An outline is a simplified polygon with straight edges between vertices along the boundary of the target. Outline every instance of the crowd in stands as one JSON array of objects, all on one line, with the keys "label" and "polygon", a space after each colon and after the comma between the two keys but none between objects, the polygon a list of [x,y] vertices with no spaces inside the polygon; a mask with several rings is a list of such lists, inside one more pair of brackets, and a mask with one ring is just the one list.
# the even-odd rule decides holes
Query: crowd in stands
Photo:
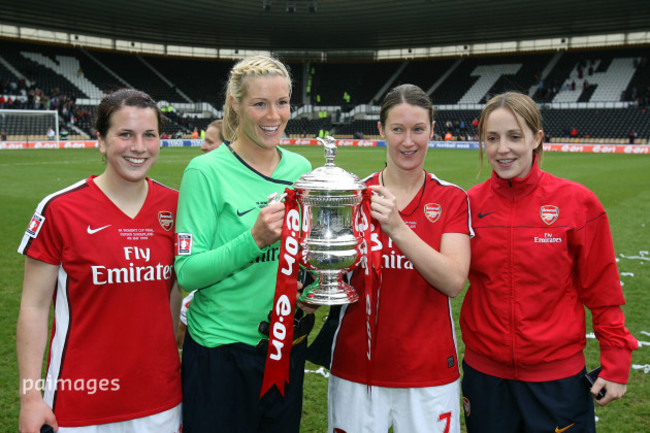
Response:
[{"label": "crowd in stands", "polygon": [[[548,140],[604,138],[629,139],[633,130],[636,142],[646,142],[650,136],[650,70],[647,49],[619,49],[585,53],[575,52],[467,58],[463,59],[430,59],[403,61],[340,63],[295,62],[291,67],[297,85],[305,88],[294,88],[292,102],[293,107],[310,106],[311,111],[294,115],[287,126],[286,135],[293,138],[315,137],[323,130],[339,138],[377,139],[376,118],[350,113],[361,105],[378,108],[376,101],[383,97],[381,90],[385,85],[410,82],[428,90],[437,109],[434,138],[441,140],[477,140],[477,130],[473,124],[479,113],[478,109],[461,107],[468,104],[483,104],[491,94],[512,90],[530,94],[542,107],[557,101],[590,102],[597,89],[604,86],[596,76],[622,57],[633,59],[633,73],[626,88],[609,101],[629,103],[629,109],[545,109],[545,130]],[[49,85],[45,74],[48,70],[42,64],[27,69],[38,72],[37,79],[18,78],[0,63],[0,109],[58,110],[61,130],[78,130],[93,138],[95,133],[93,126],[96,107],[86,102],[77,104],[77,95],[87,101],[89,97],[81,90],[76,94],[67,87],[63,90],[60,75]],[[174,107],[175,102],[209,102],[217,111],[222,103],[220,79],[202,80],[183,80],[192,61],[152,56],[144,60],[164,73],[168,71],[174,81],[157,89],[142,88],[152,95],[160,95],[165,124],[161,132],[163,138],[190,138],[198,136],[216,116],[195,113],[190,116]],[[114,56],[104,53],[89,54],[66,47],[65,55],[78,57],[85,77],[104,89],[121,87],[124,83],[108,81],[106,70],[111,68]],[[20,52],[5,56],[14,61],[24,52],[53,57],[52,47],[20,42],[15,49]],[[232,62],[203,60],[199,69],[207,69],[211,75],[227,69]],[[483,78],[493,72],[495,78],[484,88],[480,87],[479,70],[483,71]],[[160,84],[137,79],[132,68],[128,78],[146,86]],[[205,97],[201,97],[200,86],[205,81]],[[30,62],[27,55],[22,55],[21,62]],[[11,47],[10,42],[4,41],[2,47]],[[90,59],[98,63],[92,67]],[[131,56],[121,53],[120,58]]]},{"label": "crowd in stands", "polygon": [[58,112],[60,127],[62,130],[76,124],[81,124],[85,128],[92,124],[93,118],[91,112],[82,107],[76,105],[76,96],[63,94],[58,88],[51,89],[51,92],[45,92],[31,79],[29,83],[23,78],[17,80],[9,78],[0,81],[0,109],[29,110],[53,110]]}]

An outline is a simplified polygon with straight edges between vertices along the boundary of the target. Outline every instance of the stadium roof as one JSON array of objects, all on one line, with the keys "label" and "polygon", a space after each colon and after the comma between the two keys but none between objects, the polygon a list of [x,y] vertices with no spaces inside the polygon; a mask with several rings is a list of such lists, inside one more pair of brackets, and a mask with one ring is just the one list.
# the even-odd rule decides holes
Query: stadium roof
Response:
[{"label": "stadium roof", "polygon": [[[68,1],[54,0],[4,1],[0,9],[0,24],[22,26],[118,39],[173,45],[282,51],[327,51],[366,50],[457,45],[543,38],[559,38],[650,30],[650,8],[647,0],[545,0],[537,1],[515,0],[101,0]],[[295,12],[288,12],[293,4]]]}]

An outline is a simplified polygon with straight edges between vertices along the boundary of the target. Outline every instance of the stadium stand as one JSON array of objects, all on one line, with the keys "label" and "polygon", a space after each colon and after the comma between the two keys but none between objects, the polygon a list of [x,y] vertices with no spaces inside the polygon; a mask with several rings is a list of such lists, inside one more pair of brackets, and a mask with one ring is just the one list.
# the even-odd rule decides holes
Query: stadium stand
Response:
[{"label": "stadium stand", "polygon": [[[374,62],[289,62],[294,83],[293,96],[294,113],[286,131],[288,138],[315,137],[322,130],[341,138],[377,139],[377,102],[394,85],[411,82],[418,85],[429,92],[437,109],[435,135],[444,138],[449,120],[454,140],[474,139],[476,132],[470,123],[480,113],[480,106],[493,94],[512,89],[531,95],[543,106],[546,132],[554,140],[592,140],[626,141],[631,131],[637,132],[637,142],[646,143],[650,133],[650,67],[647,62],[650,52],[647,48],[619,48],[611,49],[523,54]],[[10,108],[62,109],[61,122],[72,132],[94,137],[93,123],[95,107],[103,92],[124,86],[140,88],[175,110],[165,110],[166,123],[162,133],[188,137],[194,127],[201,129],[220,115],[227,73],[234,61],[131,54],[0,39],[0,106],[7,108],[9,98],[20,101]],[[578,131],[577,137],[569,137],[567,131],[574,128]]]},{"label": "stadium stand", "polygon": [[141,55],[103,51],[93,51],[91,54],[102,67],[120,77],[121,85],[125,85],[147,91],[155,100],[162,100],[172,102],[180,101],[189,102],[185,97],[177,92],[174,85],[170,82],[160,73],[155,73],[151,68],[148,62]]},{"label": "stadium stand", "polygon": [[[343,112],[351,110],[355,105],[371,103],[384,84],[388,82],[401,66],[401,62],[379,62],[375,63],[312,63],[313,75],[312,98],[311,103],[315,103],[316,95],[320,95],[320,105],[341,106]],[[346,92],[351,96],[349,102],[343,99]]]},{"label": "stadium stand", "polygon": [[333,134],[333,126],[329,118],[312,120],[302,117],[298,117],[296,118],[290,119],[286,128],[286,135],[291,138],[311,138],[319,136],[319,131],[329,131]]},{"label": "stadium stand", "polygon": [[[167,78],[194,102],[205,102],[209,103],[218,110],[222,109],[224,102],[224,91],[227,79],[227,75],[234,62],[230,61],[218,61],[212,60],[147,56],[146,61]],[[174,102],[178,99],[174,98],[169,101]]]},{"label": "stadium stand", "polygon": [[[393,84],[400,84],[409,83],[417,85],[426,91],[436,88],[436,84],[449,72],[453,72],[453,68],[457,61],[456,59],[440,59],[436,60],[414,60],[408,61],[406,66],[399,76],[397,81]],[[440,104],[453,103],[452,101],[446,100],[438,96],[435,104]],[[385,95],[384,91],[380,99]]]},{"label": "stadium stand", "polygon": [[[71,81],[56,73],[44,63],[51,64],[58,63],[57,56],[71,56],[80,52],[76,49],[64,47],[13,42],[0,39],[0,52],[3,59],[1,75],[4,81],[24,79],[31,86],[37,86],[46,94],[52,96],[60,94],[71,96],[88,97],[83,91],[74,85]],[[16,72],[21,74],[16,77]]]},{"label": "stadium stand", "polygon": [[336,136],[341,138],[348,139],[356,138],[361,139],[380,139],[380,136],[378,135],[377,120],[354,120],[349,123],[342,124],[336,128]]},{"label": "stadium stand", "polygon": [[[552,137],[552,141],[563,141],[568,139],[570,128],[575,127],[578,131],[578,138],[580,142],[587,142],[591,139],[602,139],[609,138],[614,139],[618,143],[627,143],[627,138],[631,130],[637,131],[638,136],[646,138],[650,135],[650,120],[647,112],[637,108],[611,109],[585,109],[581,110],[569,109],[543,109],[544,125],[545,132]],[[643,144],[648,143],[644,140]]]}]

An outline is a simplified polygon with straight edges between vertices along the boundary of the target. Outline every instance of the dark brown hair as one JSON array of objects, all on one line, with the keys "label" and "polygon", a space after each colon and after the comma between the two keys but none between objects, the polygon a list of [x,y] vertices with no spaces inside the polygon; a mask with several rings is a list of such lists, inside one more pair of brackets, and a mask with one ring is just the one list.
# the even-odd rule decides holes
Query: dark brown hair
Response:
[{"label": "dark brown hair", "polygon": [[105,137],[111,126],[111,118],[114,113],[124,106],[129,106],[143,108],[149,108],[153,109],[156,115],[158,126],[158,133],[162,129],[163,123],[162,114],[155,101],[147,93],[134,89],[124,88],[115,91],[104,96],[99,104],[98,109],[95,128],[101,137]]},{"label": "dark brown hair", "polygon": [[434,119],[434,109],[430,98],[427,93],[417,86],[412,84],[402,84],[390,90],[385,96],[381,106],[380,115],[380,121],[383,128],[384,126],[390,110],[395,106],[404,103],[421,107],[427,110],[429,114],[429,123],[431,124]]}]

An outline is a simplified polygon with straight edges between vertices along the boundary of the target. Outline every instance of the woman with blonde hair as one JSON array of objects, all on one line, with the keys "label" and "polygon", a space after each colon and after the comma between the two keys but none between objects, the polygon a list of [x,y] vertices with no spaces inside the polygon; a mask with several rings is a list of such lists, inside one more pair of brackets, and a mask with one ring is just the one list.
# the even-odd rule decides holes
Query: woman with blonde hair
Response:
[{"label": "woman with blonde hair", "polygon": [[266,338],[258,329],[261,322],[267,320],[274,298],[278,265],[279,242],[285,211],[283,203],[269,203],[269,195],[281,193],[312,166],[306,159],[278,146],[290,116],[291,79],[285,66],[279,60],[257,55],[238,62],[230,72],[223,123],[223,135],[230,143],[193,159],[185,170],[181,184],[178,210],[176,271],[182,288],[196,291],[187,315],[188,327],[183,349],[182,371],[184,400],[183,404],[184,432],[298,432],[302,405],[302,386],[306,343],[296,345],[291,352],[291,369],[284,396],[274,387],[260,398],[267,350],[261,350],[260,340]]}]

